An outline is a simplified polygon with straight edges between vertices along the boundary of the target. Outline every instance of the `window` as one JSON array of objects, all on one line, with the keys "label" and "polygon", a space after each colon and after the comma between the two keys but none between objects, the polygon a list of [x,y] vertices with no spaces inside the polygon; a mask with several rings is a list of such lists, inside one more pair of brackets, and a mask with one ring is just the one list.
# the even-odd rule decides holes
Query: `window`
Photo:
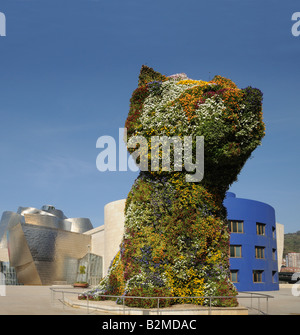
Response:
[{"label": "window", "polygon": [[253,282],[256,283],[260,283],[262,282],[263,270],[254,270],[253,273]]},{"label": "window", "polygon": [[230,278],[231,282],[236,283],[238,282],[238,270],[230,270]]},{"label": "window", "polygon": [[272,227],[272,234],[274,239],[276,239],[276,231],[275,227]]},{"label": "window", "polygon": [[265,248],[263,247],[256,246],[255,249],[255,257],[258,259],[264,259],[265,257]]},{"label": "window", "polygon": [[42,208],[42,210],[48,211],[51,210],[55,210],[55,207],[50,205],[44,205]]},{"label": "window", "polygon": [[276,249],[272,249],[272,259],[275,260],[277,259],[276,254]]},{"label": "window", "polygon": [[278,281],[277,278],[277,272],[276,271],[272,271],[272,279],[273,283],[276,283]]},{"label": "window", "polygon": [[240,258],[242,257],[241,252],[241,246],[239,245],[230,245],[230,257],[236,258]]},{"label": "window", "polygon": [[260,223],[256,223],[257,236],[258,235],[263,235],[264,237],[265,233],[265,224]]},{"label": "window", "polygon": [[232,233],[243,233],[243,221],[231,220],[230,219],[228,223],[229,229],[229,231]]}]

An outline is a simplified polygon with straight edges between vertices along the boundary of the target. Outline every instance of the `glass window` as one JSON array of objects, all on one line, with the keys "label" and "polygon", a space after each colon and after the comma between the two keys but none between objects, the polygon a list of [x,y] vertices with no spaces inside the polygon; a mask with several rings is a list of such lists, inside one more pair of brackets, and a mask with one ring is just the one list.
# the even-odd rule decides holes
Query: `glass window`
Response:
[{"label": "glass window", "polygon": [[238,258],[242,257],[241,252],[241,246],[239,245],[230,245],[230,257],[237,258]]},{"label": "glass window", "polygon": [[277,259],[276,254],[276,249],[272,249],[272,256],[273,260],[276,260]]},{"label": "glass window", "polygon": [[9,262],[1,262],[0,260],[0,275],[2,274],[2,276],[0,276],[1,282],[0,283],[2,285],[18,285],[18,282],[15,269],[12,267],[11,267]]},{"label": "glass window", "polygon": [[272,271],[272,279],[273,283],[276,283],[278,281],[277,278],[277,272],[276,271]]},{"label": "glass window", "polygon": [[253,273],[253,282],[258,283],[262,282],[263,271],[261,270],[254,270]]},{"label": "glass window", "polygon": [[229,231],[232,233],[243,233],[243,221],[231,220],[230,219],[228,223],[229,229]]},{"label": "glass window", "polygon": [[230,280],[235,283],[239,282],[238,281],[238,270],[230,270]]},{"label": "glass window", "polygon": [[258,235],[265,235],[265,224],[260,223],[256,223],[257,236]]},{"label": "glass window", "polygon": [[264,247],[260,247],[256,246],[255,249],[255,257],[259,259],[264,259],[265,257],[265,249]]},{"label": "glass window", "polygon": [[234,250],[234,246],[232,245],[230,245],[230,257],[234,257],[234,253],[235,255]]}]

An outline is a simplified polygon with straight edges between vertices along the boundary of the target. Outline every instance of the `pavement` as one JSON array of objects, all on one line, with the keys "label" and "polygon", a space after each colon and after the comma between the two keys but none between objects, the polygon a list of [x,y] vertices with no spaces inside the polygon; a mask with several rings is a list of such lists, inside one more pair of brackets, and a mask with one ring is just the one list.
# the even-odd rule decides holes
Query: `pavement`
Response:
[{"label": "pavement", "polygon": [[[50,286],[21,286],[6,286],[5,295],[0,297],[0,315],[87,315],[87,309],[85,308],[75,308],[61,303],[61,293],[51,294]],[[249,308],[249,314],[258,314],[257,309],[272,315],[300,315],[300,291],[300,287],[296,290],[299,294],[298,296],[295,295],[295,289],[293,295],[292,285],[281,287],[279,291],[256,292],[260,294],[266,294],[269,296],[268,301],[268,306],[266,306],[266,299],[258,299],[254,298],[252,301],[248,298],[240,298],[239,301],[241,305]],[[108,313],[90,309],[88,313],[96,315],[108,315]],[[82,292],[82,290],[69,287],[65,290],[71,292]],[[65,289],[60,286],[59,290]],[[65,293],[70,297],[70,294]]]},{"label": "pavement", "polygon": [[[73,308],[63,304],[59,301],[59,297],[53,301],[51,294],[50,286],[25,286],[21,285],[19,286],[6,286],[5,296],[0,296],[0,315],[85,315],[87,314],[86,310],[79,308]],[[76,288],[71,290],[76,291]]]},{"label": "pavement", "polygon": [[[298,296],[294,295],[296,293],[292,291],[293,284],[284,284],[279,290],[275,291],[266,291],[250,292],[258,297],[260,294],[269,295],[267,307],[267,300],[264,298],[261,299],[257,298],[253,298],[252,303],[250,299],[239,298],[239,303],[245,307],[247,307],[249,315],[256,314],[263,314],[257,312],[257,309],[261,310],[264,313],[271,315],[300,315],[300,284],[298,287],[297,292]],[[241,297],[244,295],[240,295]]]}]

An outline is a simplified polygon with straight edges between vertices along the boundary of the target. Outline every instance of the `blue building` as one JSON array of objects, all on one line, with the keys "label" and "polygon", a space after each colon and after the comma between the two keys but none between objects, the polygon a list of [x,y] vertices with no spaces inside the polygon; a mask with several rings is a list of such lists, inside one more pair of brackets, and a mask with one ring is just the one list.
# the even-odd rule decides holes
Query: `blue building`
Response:
[{"label": "blue building", "polygon": [[277,253],[276,232],[275,209],[268,204],[257,201],[239,198],[236,198],[234,193],[228,192],[224,201],[224,205],[227,209],[227,217],[231,234],[230,241],[230,265],[231,279],[238,291],[260,291],[279,290]]}]

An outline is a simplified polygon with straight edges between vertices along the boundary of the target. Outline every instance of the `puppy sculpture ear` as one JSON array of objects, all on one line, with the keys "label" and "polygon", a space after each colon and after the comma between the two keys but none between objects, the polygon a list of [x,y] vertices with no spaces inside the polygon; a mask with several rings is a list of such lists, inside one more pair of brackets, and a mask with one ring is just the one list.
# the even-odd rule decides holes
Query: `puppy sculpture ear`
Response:
[{"label": "puppy sculpture ear", "polygon": [[166,80],[166,76],[163,75],[158,72],[154,71],[153,68],[151,68],[145,65],[142,65],[139,76],[139,80],[138,85],[139,87],[144,85],[149,82],[153,81],[157,81]]}]

